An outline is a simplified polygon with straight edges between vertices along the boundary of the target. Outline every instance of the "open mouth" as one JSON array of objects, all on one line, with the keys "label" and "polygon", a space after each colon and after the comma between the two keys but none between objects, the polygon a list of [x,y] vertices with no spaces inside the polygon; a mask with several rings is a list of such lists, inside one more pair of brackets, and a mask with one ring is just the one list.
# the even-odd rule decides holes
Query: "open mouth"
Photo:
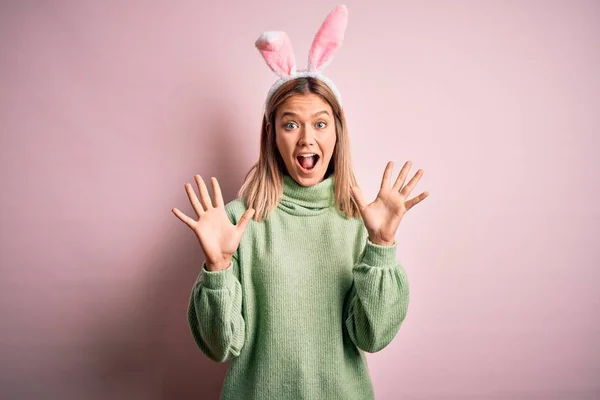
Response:
[{"label": "open mouth", "polygon": [[320,157],[316,154],[307,154],[303,155],[298,155],[296,158],[298,165],[302,171],[307,174],[311,173],[314,169]]}]

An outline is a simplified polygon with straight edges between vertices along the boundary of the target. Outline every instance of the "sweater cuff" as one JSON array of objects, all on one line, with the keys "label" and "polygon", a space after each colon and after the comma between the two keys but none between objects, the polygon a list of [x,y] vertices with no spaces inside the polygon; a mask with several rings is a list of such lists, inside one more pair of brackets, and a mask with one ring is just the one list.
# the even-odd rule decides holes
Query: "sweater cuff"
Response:
[{"label": "sweater cuff", "polygon": [[202,266],[202,272],[200,276],[199,282],[205,287],[209,289],[221,289],[227,285],[227,281],[233,276],[233,266],[231,265],[227,268],[222,270],[216,271],[208,271],[206,268],[206,263],[204,262]]},{"label": "sweater cuff", "polygon": [[397,243],[395,240],[393,245],[387,246],[378,245],[373,243],[367,238],[367,242],[365,248],[365,252],[363,258],[363,263],[370,266],[379,267],[388,267],[396,265],[396,253]]}]

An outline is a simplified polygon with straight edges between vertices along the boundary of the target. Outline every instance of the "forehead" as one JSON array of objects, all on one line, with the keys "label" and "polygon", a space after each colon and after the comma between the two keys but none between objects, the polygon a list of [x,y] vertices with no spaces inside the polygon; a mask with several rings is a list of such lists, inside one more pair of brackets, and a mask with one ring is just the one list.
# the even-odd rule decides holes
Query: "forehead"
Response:
[{"label": "forehead", "polygon": [[300,95],[295,95],[287,99],[280,106],[277,111],[277,117],[280,117],[284,113],[289,112],[300,115],[305,115],[310,116],[321,111],[326,111],[332,116],[332,110],[330,105],[318,95],[311,93],[308,94]]}]

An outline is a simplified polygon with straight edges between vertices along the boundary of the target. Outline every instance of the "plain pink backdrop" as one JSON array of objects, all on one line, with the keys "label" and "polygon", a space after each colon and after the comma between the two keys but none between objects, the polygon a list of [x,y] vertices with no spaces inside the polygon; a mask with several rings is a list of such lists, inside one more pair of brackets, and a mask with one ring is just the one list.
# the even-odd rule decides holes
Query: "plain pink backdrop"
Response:
[{"label": "plain pink backdrop", "polygon": [[[0,397],[10,399],[216,399],[227,367],[211,362],[195,347],[185,318],[189,293],[202,263],[202,253],[194,234],[170,212],[172,206],[192,214],[183,187],[196,173],[219,178],[227,201],[232,200],[256,157],[263,100],[274,78],[252,43],[265,30],[287,30],[302,68],[311,40],[324,17],[337,3],[318,1],[73,1],[3,1],[0,7],[0,166],[1,173]],[[399,230],[397,257],[409,274],[412,296],[408,316],[392,344],[368,358],[378,399],[600,399],[599,189],[600,67],[600,3],[593,1],[438,1],[350,1],[346,41],[327,71],[344,95],[356,173],[366,197],[374,198],[387,160],[396,161],[396,171],[408,159],[426,171],[414,194],[428,190],[431,196],[408,213]]]}]

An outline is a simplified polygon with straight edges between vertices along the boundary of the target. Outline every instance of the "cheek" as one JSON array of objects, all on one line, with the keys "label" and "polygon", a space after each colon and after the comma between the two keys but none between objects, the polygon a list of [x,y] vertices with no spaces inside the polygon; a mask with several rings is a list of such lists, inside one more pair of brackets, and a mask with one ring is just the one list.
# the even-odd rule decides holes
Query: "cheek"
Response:
[{"label": "cheek", "polygon": [[329,154],[330,155],[332,154],[337,140],[335,132],[333,132],[331,136],[327,138],[325,145],[325,147],[327,151]]},{"label": "cheek", "polygon": [[284,145],[284,141],[282,140],[282,136],[279,131],[276,131],[275,138],[276,145],[278,149],[282,152],[285,146]]},{"label": "cheek", "polygon": [[290,146],[290,141],[285,138],[284,135],[277,134],[275,139],[277,148],[278,148],[280,154],[284,159],[291,153]]}]

